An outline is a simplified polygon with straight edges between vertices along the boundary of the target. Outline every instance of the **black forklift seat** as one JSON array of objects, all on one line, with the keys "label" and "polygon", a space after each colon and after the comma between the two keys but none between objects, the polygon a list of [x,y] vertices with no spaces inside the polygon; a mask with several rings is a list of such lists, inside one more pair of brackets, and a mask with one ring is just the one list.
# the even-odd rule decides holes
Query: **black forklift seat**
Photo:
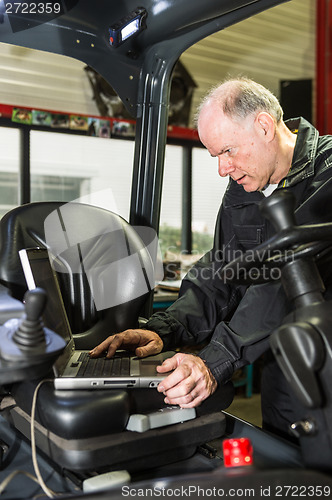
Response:
[{"label": "black forklift seat", "polygon": [[[124,219],[110,211],[94,206],[78,203],[54,202],[29,203],[15,208],[7,213],[0,222],[0,283],[7,287],[14,298],[22,300],[27,288],[18,253],[20,249],[34,247],[46,247],[61,260],[63,267],[58,274],[62,294],[77,349],[90,349],[102,341],[110,334],[137,327],[139,315],[149,293],[149,283],[153,280],[154,270],[151,255],[137,233]],[[95,277],[93,283],[87,279],[87,272],[92,272],[96,269],[102,271],[116,262],[120,265],[116,265],[116,275],[112,274],[112,278],[115,282],[111,292],[113,296],[107,298],[106,302],[96,307],[96,295],[99,290],[92,290],[92,286],[98,284],[99,279]],[[119,295],[121,300],[114,301],[115,294]]]}]

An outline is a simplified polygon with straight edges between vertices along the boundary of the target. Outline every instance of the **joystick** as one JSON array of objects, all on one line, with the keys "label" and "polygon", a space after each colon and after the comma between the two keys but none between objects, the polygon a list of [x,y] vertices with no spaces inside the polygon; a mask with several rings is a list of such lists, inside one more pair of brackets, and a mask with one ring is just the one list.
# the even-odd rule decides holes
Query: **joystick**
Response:
[{"label": "joystick", "polygon": [[14,333],[12,338],[22,351],[32,351],[36,352],[45,349],[45,335],[41,319],[41,316],[44,310],[47,300],[47,296],[44,290],[40,288],[37,288],[26,293],[24,298],[25,306],[25,316],[15,332]]},{"label": "joystick", "polygon": [[0,383],[5,384],[40,377],[47,375],[56,359],[63,350],[66,344],[65,340],[56,333],[43,326],[41,318],[43,312],[47,301],[47,296],[44,290],[37,288],[27,292],[24,297],[25,307],[25,316],[21,319],[12,319],[8,321],[2,326],[0,326]]},{"label": "joystick", "polygon": [[263,200],[260,205],[260,210],[263,216],[271,222],[277,232],[286,229],[288,229],[296,225],[295,217],[294,213],[295,205],[295,199],[293,194],[285,190],[276,192],[273,196],[268,197]]}]

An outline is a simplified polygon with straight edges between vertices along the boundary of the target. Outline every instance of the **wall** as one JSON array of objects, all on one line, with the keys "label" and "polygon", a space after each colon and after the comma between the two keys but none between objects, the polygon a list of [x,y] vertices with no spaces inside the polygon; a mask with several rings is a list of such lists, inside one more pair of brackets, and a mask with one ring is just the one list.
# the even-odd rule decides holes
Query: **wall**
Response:
[{"label": "wall", "polygon": [[36,50],[0,43],[0,103],[31,107],[86,114],[98,114],[97,108],[91,98],[92,95],[89,82],[83,69],[85,65],[81,62],[67,57]]},{"label": "wall", "polygon": [[193,107],[196,108],[201,98],[210,87],[229,75],[235,76],[239,74],[250,77],[258,81],[279,96],[279,80],[296,79],[315,79],[315,0],[292,0],[264,12],[215,34],[199,42],[184,53],[181,60],[193,76],[198,86],[194,94]]}]

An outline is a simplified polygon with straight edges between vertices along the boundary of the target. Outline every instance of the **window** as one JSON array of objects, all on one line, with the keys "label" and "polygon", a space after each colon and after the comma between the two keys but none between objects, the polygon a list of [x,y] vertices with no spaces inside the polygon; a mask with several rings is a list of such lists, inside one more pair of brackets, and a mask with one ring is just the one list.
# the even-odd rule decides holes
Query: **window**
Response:
[{"label": "window", "polygon": [[60,177],[48,175],[31,175],[31,197],[32,201],[48,201],[52,200],[61,201],[67,201],[79,198],[84,184],[84,179],[67,176]]},{"label": "window", "polygon": [[170,258],[181,251],[182,210],[182,147],[167,145],[166,150],[163,185],[160,224],[159,237],[163,258]]},{"label": "window", "polygon": [[204,254],[212,247],[214,230],[216,219],[221,203],[223,196],[228,184],[228,177],[223,178],[218,175],[218,159],[212,158],[206,149],[193,148],[192,159],[192,240],[193,253]]},{"label": "window", "polygon": [[[134,141],[118,139],[105,139],[53,131],[30,130],[31,201],[70,201],[79,200],[109,209],[129,220],[134,149]],[[194,147],[192,151],[192,254],[196,259],[211,248],[216,218],[228,181],[217,174],[217,159],[212,159],[205,149]],[[163,258],[167,260],[183,260],[181,253],[182,221],[183,146],[167,145],[166,148],[159,236]],[[20,130],[15,128],[0,127],[0,216],[19,204],[19,168],[21,153]]]},{"label": "window", "polygon": [[104,207],[117,213],[128,220],[129,216],[134,142],[115,139],[108,139],[52,132],[31,131],[31,174],[32,186],[31,201],[53,200],[70,201],[80,198],[80,201]]},{"label": "window", "polygon": [[20,150],[20,131],[14,128],[0,127],[0,218],[8,211],[18,205],[19,195],[19,172]]}]

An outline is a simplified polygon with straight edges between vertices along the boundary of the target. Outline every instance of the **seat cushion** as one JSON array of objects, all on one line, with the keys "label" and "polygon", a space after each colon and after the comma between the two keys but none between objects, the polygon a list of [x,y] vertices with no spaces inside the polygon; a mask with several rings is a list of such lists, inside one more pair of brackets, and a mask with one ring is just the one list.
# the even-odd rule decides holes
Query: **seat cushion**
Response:
[{"label": "seat cushion", "polygon": [[[40,387],[37,398],[36,420],[48,430],[61,437],[68,439],[85,439],[123,431],[126,426],[130,413],[130,401],[127,391],[113,389],[108,391],[102,390],[94,390],[56,391],[52,382],[46,382]],[[11,392],[18,406],[26,412],[30,415],[32,398],[37,382],[30,381],[16,384],[11,388]]]}]

